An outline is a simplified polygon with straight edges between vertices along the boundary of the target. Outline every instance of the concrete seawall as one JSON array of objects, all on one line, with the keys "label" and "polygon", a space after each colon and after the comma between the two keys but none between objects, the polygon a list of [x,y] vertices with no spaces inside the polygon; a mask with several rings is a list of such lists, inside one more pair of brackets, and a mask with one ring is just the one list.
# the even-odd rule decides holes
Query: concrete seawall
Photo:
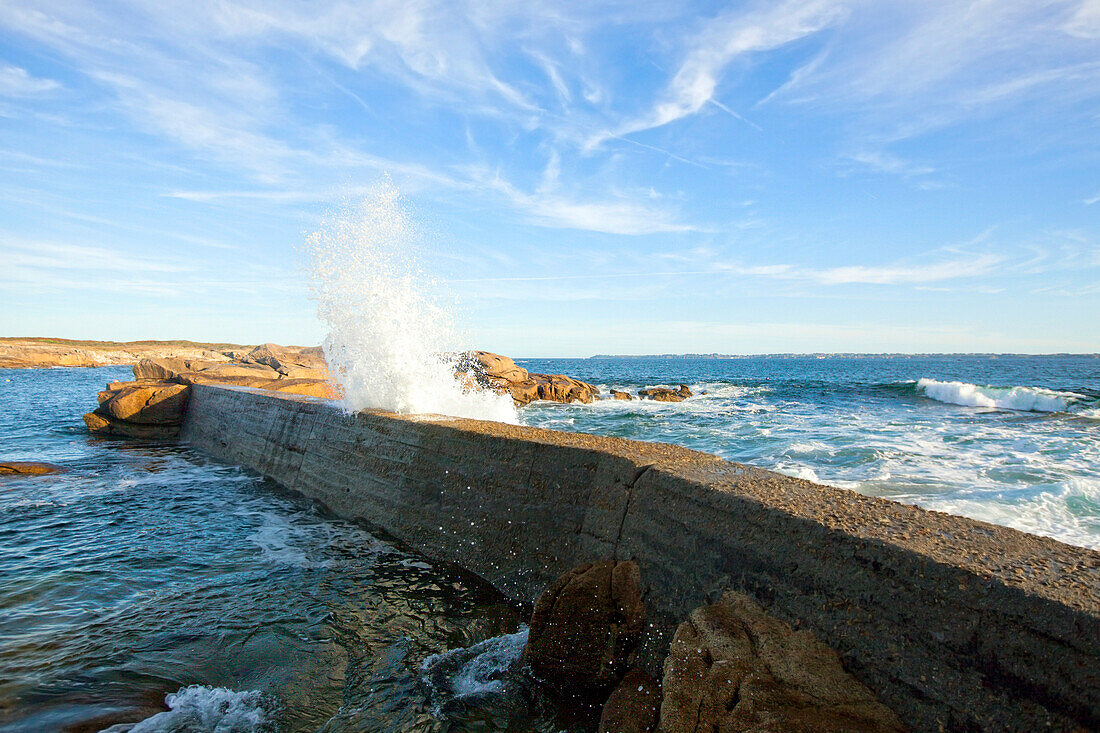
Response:
[{"label": "concrete seawall", "polygon": [[847,668],[916,730],[1018,730],[1100,728],[1100,553],[1000,527],[826,487],[674,446],[440,417],[400,416],[379,412],[345,415],[328,401],[241,388],[194,385],[181,437],[217,458],[245,465],[322,503],[341,516],[361,519],[427,556],[454,562],[485,578],[510,597],[528,602],[563,571],[583,562],[609,557],[638,560],[649,589],[646,602],[656,624],[643,652],[654,669],[667,650],[667,632],[692,609],[730,587],[748,593],[776,616],[812,631],[839,652]]}]

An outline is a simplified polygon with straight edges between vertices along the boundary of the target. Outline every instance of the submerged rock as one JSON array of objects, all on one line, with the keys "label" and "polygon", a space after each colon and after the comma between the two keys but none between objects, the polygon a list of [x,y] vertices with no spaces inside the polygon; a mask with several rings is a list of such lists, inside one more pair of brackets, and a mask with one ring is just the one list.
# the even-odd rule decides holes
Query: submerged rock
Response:
[{"label": "submerged rock", "polygon": [[906,731],[900,720],[867,689],[844,670],[836,653],[807,631],[793,631],[786,623],[768,615],[746,595],[728,591],[718,603],[698,608],[678,627],[665,665],[659,729],[660,733],[709,733],[713,731],[750,731],[762,733]]},{"label": "submerged rock", "polygon": [[53,464],[42,462],[0,462],[0,476],[31,476],[52,474],[64,471],[63,467]]},{"label": "submerged rock", "polygon": [[638,394],[640,398],[666,402],[680,402],[694,395],[686,385],[680,385],[678,390],[664,387],[655,387],[639,390]]},{"label": "submerged rock", "polygon": [[547,681],[567,689],[584,688],[588,691],[605,690],[614,685],[627,667],[628,657],[640,640],[645,626],[645,611],[641,596],[640,573],[636,563],[606,560],[580,566],[566,573],[548,587],[536,603],[531,620],[525,658],[535,673]]},{"label": "submerged rock", "polygon": [[99,412],[92,412],[84,415],[83,420],[91,433],[106,436],[155,440],[176,438],[179,432],[179,425],[157,425],[133,423],[117,419]]}]

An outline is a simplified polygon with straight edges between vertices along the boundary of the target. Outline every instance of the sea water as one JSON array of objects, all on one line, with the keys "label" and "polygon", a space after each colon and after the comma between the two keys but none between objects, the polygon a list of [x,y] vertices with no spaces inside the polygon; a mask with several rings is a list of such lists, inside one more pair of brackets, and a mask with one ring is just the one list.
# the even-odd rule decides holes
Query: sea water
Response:
[{"label": "sea water", "polygon": [[527,425],[677,444],[825,484],[1045,535],[1078,546],[1100,548],[1100,358],[1093,356],[959,356],[678,358],[619,358],[519,360],[529,371],[567,374],[599,385],[603,391],[687,384],[695,395],[682,403],[602,400],[590,405],[537,402],[521,411],[520,420]]},{"label": "sea water", "polygon": [[422,664],[430,657],[521,633],[526,616],[475,576],[401,550],[357,524],[334,518],[312,502],[285,492],[251,471],[214,461],[177,443],[95,438],[80,420],[105,382],[129,377],[129,368],[0,370],[0,460],[48,461],[65,467],[63,474],[0,480],[0,732],[109,731],[116,733],[287,731],[558,731],[552,711],[507,697],[484,695],[473,704],[455,704],[453,699],[498,687],[496,668],[519,655],[522,645],[496,643],[483,662],[475,650],[453,681],[426,680]]}]

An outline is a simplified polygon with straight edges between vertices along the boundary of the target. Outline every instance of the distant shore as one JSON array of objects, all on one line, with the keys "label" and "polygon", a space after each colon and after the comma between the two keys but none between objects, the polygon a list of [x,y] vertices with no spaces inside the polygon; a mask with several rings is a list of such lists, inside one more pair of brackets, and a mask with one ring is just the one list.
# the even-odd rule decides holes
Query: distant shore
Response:
[{"label": "distant shore", "polygon": [[42,337],[0,337],[0,368],[92,367],[135,364],[144,358],[180,358],[207,359],[213,356],[234,358],[249,352],[255,346],[226,343],[195,342],[184,340],[151,340],[127,342],[76,340]]}]

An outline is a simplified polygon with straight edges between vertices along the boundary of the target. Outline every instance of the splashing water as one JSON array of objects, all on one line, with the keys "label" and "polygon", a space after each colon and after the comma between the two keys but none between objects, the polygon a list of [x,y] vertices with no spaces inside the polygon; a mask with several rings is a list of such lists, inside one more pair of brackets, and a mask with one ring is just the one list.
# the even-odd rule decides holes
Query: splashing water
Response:
[{"label": "splashing water", "polygon": [[312,258],[312,289],[318,302],[318,316],[330,329],[322,345],[327,363],[344,393],[343,404],[350,412],[376,407],[402,413],[432,413],[513,423],[519,422],[511,397],[484,390],[465,388],[454,378],[454,357],[447,354],[456,343],[450,315],[431,298],[431,282],[421,273],[412,254],[413,226],[397,189],[387,178],[373,187],[363,201],[330,218],[306,243]]}]

